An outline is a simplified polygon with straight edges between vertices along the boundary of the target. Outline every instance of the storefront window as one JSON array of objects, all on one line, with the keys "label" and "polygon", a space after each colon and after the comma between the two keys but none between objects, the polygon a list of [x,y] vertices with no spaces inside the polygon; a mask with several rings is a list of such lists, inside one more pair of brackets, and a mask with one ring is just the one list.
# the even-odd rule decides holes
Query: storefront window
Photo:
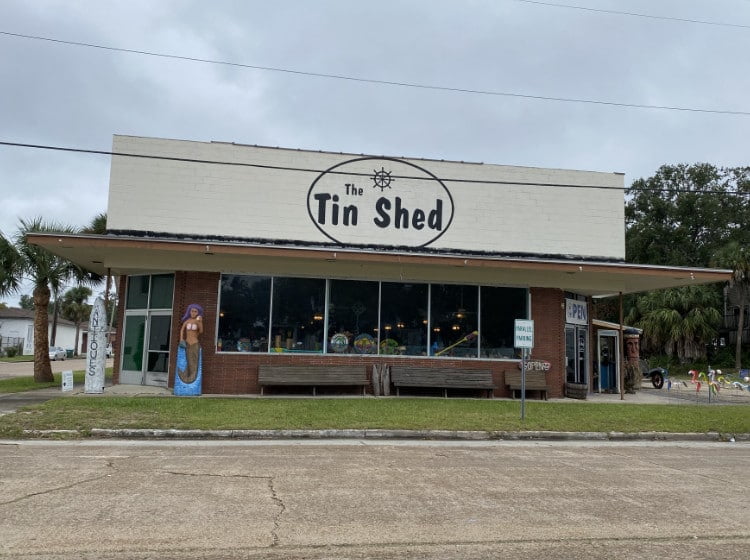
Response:
[{"label": "storefront window", "polygon": [[380,317],[381,331],[381,354],[396,354],[422,356],[427,355],[428,301],[428,284],[391,283],[383,282],[381,286],[381,313]]},{"label": "storefront window", "polygon": [[483,287],[481,289],[481,326],[480,355],[484,358],[516,358],[514,347],[514,319],[528,319],[527,302],[527,290],[519,288]]},{"label": "storefront window", "polygon": [[129,276],[128,281],[126,301],[126,309],[146,309],[148,306],[148,299],[150,276],[145,275],[143,276]]},{"label": "storefront window", "polygon": [[126,309],[171,309],[172,307],[174,280],[174,274],[162,274],[158,275],[151,275],[129,276],[128,281],[126,300]]},{"label": "storefront window", "polygon": [[329,353],[348,353],[377,354],[378,304],[379,299],[378,288],[378,282],[362,281],[330,280],[330,286],[327,341]]},{"label": "storefront window", "polygon": [[218,337],[216,342],[218,351],[231,352],[267,352],[269,348],[268,340],[271,284],[271,277],[235,275],[223,275],[221,284]]},{"label": "storefront window", "polygon": [[170,309],[172,308],[174,277],[172,274],[164,274],[162,275],[155,275],[151,276],[150,301],[149,307],[152,309],[159,308]]},{"label": "storefront window", "polygon": [[528,318],[528,291],[520,288],[482,287],[471,285],[449,285],[310,278],[292,278],[239,275],[222,275],[217,350],[225,352],[277,352],[427,356],[463,358],[514,359],[513,336],[514,320]]},{"label": "storefront window", "polygon": [[323,352],[323,343],[326,279],[291,278],[273,278],[273,312],[271,352]]},{"label": "storefront window", "polygon": [[469,357],[476,358],[478,354],[478,286],[462,285],[448,285],[432,284],[431,289],[431,313],[430,330],[431,342],[430,355],[434,356],[455,357]]}]

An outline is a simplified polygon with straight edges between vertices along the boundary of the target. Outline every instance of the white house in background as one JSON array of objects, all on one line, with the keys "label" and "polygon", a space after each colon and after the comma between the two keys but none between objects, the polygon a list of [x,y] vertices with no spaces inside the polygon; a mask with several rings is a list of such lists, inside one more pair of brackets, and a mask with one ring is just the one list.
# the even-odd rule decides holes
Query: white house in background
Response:
[{"label": "white house in background", "polygon": [[[34,311],[17,308],[0,309],[0,336],[3,340],[3,347],[6,346],[5,338],[17,338],[23,340],[23,354],[28,355],[33,354],[34,342]],[[74,349],[76,328],[74,323],[58,316],[55,345],[67,349]],[[83,333],[87,331],[87,323],[83,323],[80,328],[78,354],[84,350]],[[49,333],[51,337],[52,325],[52,317],[49,317]]]}]

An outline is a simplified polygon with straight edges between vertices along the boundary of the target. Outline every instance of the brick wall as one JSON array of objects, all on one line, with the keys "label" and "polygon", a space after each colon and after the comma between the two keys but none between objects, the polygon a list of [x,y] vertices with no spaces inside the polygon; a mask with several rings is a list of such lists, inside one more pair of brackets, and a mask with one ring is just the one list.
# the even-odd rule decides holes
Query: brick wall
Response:
[{"label": "brick wall", "polygon": [[553,289],[531,288],[531,299],[532,317],[535,329],[534,338],[534,348],[531,354],[533,358],[547,360],[553,365],[546,376],[550,398],[562,398],[564,393],[565,371],[565,331],[565,309],[564,294],[561,290]]},{"label": "brick wall", "polygon": [[[175,279],[175,312],[173,316],[170,373],[170,386],[174,384],[175,357],[179,338],[180,320],[188,303],[198,303],[203,305],[205,312],[202,342],[203,354],[203,392],[207,394],[252,394],[261,392],[257,382],[258,366],[262,364],[327,365],[350,365],[360,363],[370,377],[373,365],[404,363],[415,366],[436,366],[435,358],[417,358],[413,357],[348,355],[344,356],[315,354],[307,355],[218,353],[215,347],[220,274],[216,273],[178,272]],[[559,397],[563,396],[564,324],[563,292],[552,289],[532,289],[532,317],[535,321],[535,349],[532,353],[532,357],[549,360],[553,365],[546,377],[551,388],[550,396]],[[517,362],[481,360],[463,360],[446,358],[439,360],[439,366],[492,371],[496,386],[495,397],[510,397],[504,383],[504,372],[508,369],[518,370]]]},{"label": "brick wall", "polygon": [[[204,307],[204,332],[201,339],[203,354],[203,381],[202,390],[204,394],[256,394],[261,392],[257,382],[259,364],[327,365],[351,365],[359,362],[370,377],[373,365],[405,363],[414,366],[431,366],[452,367],[469,370],[491,370],[496,387],[494,395],[498,397],[509,397],[510,393],[504,383],[505,370],[518,371],[518,363],[513,361],[469,360],[384,356],[308,354],[304,355],[217,353],[215,345],[220,274],[205,272],[176,272],[175,277],[174,306],[170,347],[169,386],[174,386],[175,364],[182,316],[188,304],[197,303]],[[562,397],[564,388],[564,296],[562,290],[531,288],[532,318],[535,322],[535,347],[531,354],[532,358],[547,360],[553,365],[546,375],[551,397]],[[118,324],[123,326],[126,278],[121,276],[119,288]],[[114,382],[119,383],[119,352],[115,364]],[[119,350],[123,328],[118,328],[116,346]]]}]

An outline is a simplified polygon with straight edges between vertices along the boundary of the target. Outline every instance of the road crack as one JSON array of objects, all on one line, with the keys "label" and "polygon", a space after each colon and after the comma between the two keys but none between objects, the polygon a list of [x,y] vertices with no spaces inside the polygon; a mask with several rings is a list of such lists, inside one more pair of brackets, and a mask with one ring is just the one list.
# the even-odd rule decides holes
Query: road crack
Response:
[{"label": "road crack", "polygon": [[234,478],[264,480],[267,484],[271,499],[274,504],[278,508],[278,512],[273,516],[273,528],[271,532],[272,540],[272,548],[280,545],[280,539],[278,533],[281,523],[281,518],[286,511],[286,507],[282,499],[279,497],[275,487],[274,477],[270,476],[234,474],[200,473],[194,473],[174,471],[161,471],[167,474],[178,476],[197,477]]},{"label": "road crack", "polygon": [[[9,505],[38,496],[45,495],[73,488],[107,478],[112,476],[111,473],[104,473],[104,474],[94,477],[74,482],[70,484],[52,488],[42,491],[30,493],[8,501],[0,502],[0,506]],[[110,469],[116,469],[113,461],[108,459],[105,466]]]}]

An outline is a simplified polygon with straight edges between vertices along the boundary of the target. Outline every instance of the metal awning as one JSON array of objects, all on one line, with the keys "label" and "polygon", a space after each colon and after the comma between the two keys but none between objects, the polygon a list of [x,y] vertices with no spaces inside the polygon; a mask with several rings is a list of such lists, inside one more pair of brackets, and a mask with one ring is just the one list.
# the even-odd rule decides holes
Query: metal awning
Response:
[{"label": "metal awning", "polygon": [[659,289],[729,281],[731,270],[658,266],[573,259],[529,258],[497,256],[399,252],[370,249],[345,249],[230,241],[206,241],[191,239],[113,235],[79,235],[44,233],[27,234],[28,242],[42,247],[99,274],[126,275],[178,271],[194,271],[377,280],[407,282],[473,283],[485,285],[554,288],[595,297],[650,291]]}]

